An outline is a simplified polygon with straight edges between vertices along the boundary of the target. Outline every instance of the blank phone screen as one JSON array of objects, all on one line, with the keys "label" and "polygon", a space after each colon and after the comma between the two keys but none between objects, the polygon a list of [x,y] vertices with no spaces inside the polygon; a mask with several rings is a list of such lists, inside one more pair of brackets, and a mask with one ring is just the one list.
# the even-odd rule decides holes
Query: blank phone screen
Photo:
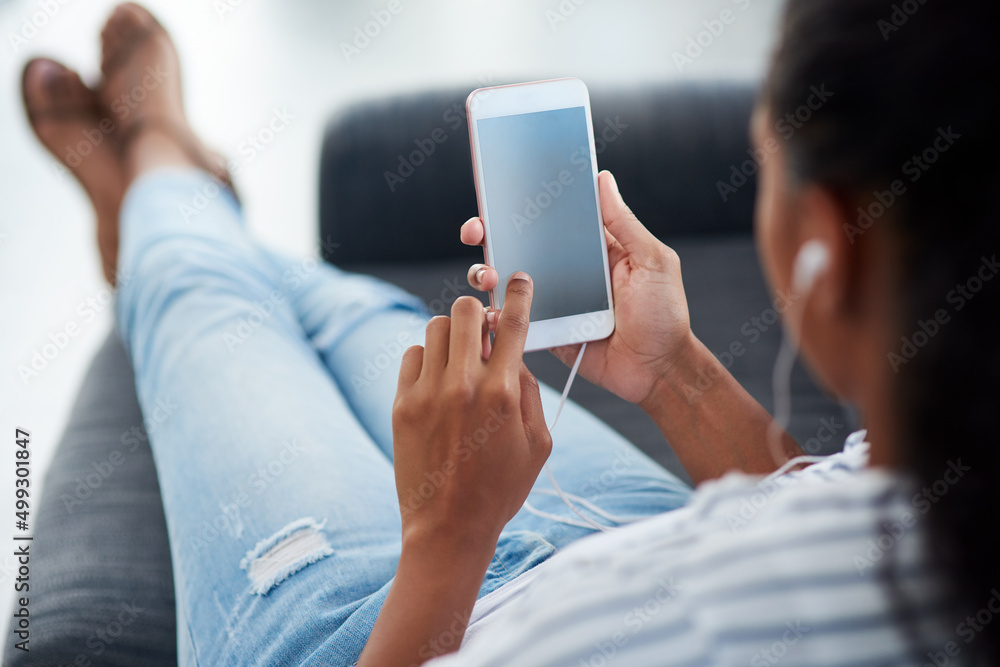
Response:
[{"label": "blank phone screen", "polygon": [[489,244],[500,279],[496,305],[501,308],[508,277],[519,269],[528,272],[535,285],[530,320],[537,321],[605,310],[609,307],[603,257],[604,235],[598,223],[597,200],[593,178],[586,109],[578,107],[483,119],[477,125],[484,186],[484,204],[489,223]]}]

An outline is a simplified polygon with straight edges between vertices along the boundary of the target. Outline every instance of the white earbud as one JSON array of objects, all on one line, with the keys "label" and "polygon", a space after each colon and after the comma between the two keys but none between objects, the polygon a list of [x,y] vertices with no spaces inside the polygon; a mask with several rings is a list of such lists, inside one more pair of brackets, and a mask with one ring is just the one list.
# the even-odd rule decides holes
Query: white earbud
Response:
[{"label": "white earbud", "polygon": [[[769,447],[776,463],[784,463],[766,479],[779,476],[797,465],[823,459],[815,456],[801,456],[785,461],[786,454],[782,447],[781,433],[787,430],[791,417],[791,377],[797,354],[797,341],[789,333],[789,329],[801,331],[805,307],[801,305],[796,314],[793,310],[789,316],[795,320],[790,326],[789,321],[784,322],[782,340],[772,373],[772,383],[774,394],[774,421],[770,424],[767,434]],[[792,290],[795,295],[807,297],[811,291],[818,276],[827,268],[830,258],[829,246],[814,238],[801,246],[794,260],[792,276]]]},{"label": "white earbud", "polygon": [[829,260],[829,250],[825,243],[814,239],[805,243],[799,250],[793,265],[793,288],[794,292],[801,295],[809,292],[820,273],[827,267]]}]

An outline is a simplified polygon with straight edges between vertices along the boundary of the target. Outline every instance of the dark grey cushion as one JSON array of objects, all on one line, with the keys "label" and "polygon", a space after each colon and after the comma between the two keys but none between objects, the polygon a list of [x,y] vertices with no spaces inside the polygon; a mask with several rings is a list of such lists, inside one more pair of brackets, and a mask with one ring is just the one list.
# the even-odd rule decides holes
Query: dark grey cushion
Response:
[{"label": "dark grey cushion", "polygon": [[12,648],[13,641],[5,641],[5,665],[12,667],[61,667],[65,665],[146,666],[177,665],[173,579],[165,521],[156,473],[135,391],[132,367],[119,338],[111,333],[87,371],[61,441],[45,479],[44,492],[37,510],[31,564],[29,654]]}]

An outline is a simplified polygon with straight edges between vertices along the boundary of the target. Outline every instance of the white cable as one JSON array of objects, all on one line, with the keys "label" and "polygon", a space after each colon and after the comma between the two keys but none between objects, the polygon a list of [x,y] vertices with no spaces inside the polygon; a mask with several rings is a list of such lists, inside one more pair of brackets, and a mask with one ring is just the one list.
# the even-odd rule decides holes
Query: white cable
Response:
[{"label": "white cable", "polygon": [[[544,466],[551,483],[558,495],[563,501],[565,505],[591,527],[602,532],[608,532],[614,530],[614,528],[598,523],[585,515],[575,506],[558,484],[547,461]],[[566,523],[566,521],[561,522]]]},{"label": "white cable", "polygon": [[[776,461],[782,460],[785,454],[781,445],[781,435],[789,426],[791,415],[791,378],[798,352],[796,344],[788,330],[789,325],[787,321],[782,329],[782,339],[772,373],[774,415],[767,432],[767,438],[772,457]],[[803,318],[799,317],[797,321],[801,323]],[[801,310],[805,311],[805,303]]]},{"label": "white cable", "polygon": [[[801,328],[787,320],[782,328],[782,339],[772,373],[774,416],[767,433],[768,444],[776,462],[786,456],[781,446],[781,434],[787,430],[791,416],[791,378],[798,353],[798,346],[790,331]],[[558,496],[569,509],[580,518],[582,522],[538,510],[526,500],[522,506],[532,514],[568,525],[608,532],[617,529],[597,522],[587,516],[574,504],[573,499],[594,514],[617,524],[628,523],[639,519],[631,520],[616,516],[602,509],[588,500],[563,491],[556,480],[547,462],[544,467],[554,490],[538,489],[531,492]],[[559,401],[556,412],[548,428],[551,432],[556,426],[587,347],[585,342],[578,353]],[[823,456],[802,455],[788,460],[775,471],[765,478],[765,482],[781,476],[797,465],[819,462],[828,458]],[[804,322],[805,302],[793,323],[798,326]],[[811,291],[811,283],[803,291],[807,301]]]},{"label": "white cable", "polygon": [[[614,528],[598,523],[580,511],[558,484],[547,461],[544,467],[556,494],[570,510],[580,518],[583,523],[539,510],[525,500],[523,507],[532,514],[568,525],[592,529],[604,532],[614,530]],[[583,343],[578,353],[559,401],[555,415],[548,427],[551,433],[557,423],[568,397],[569,392],[583,358],[587,344]],[[609,514],[598,508],[597,514],[610,518]],[[596,506],[588,502],[587,504],[593,510]]]},{"label": "white cable", "polygon": [[588,523],[584,523],[539,510],[532,505],[526,500],[523,505],[524,509],[537,516],[567,525],[589,529],[594,529],[596,524]]},{"label": "white cable", "polygon": [[826,460],[829,456],[805,455],[800,455],[789,460],[778,469],[763,479],[762,483],[769,482],[778,477],[783,475],[792,468],[798,465],[806,463],[814,463]]},{"label": "white cable", "polygon": [[[825,247],[815,245],[808,247],[819,242],[811,242],[798,251],[793,272],[793,290],[804,298],[798,316],[793,315],[783,322],[781,342],[772,373],[774,415],[767,431],[768,446],[775,461],[779,461],[786,455],[781,445],[781,434],[788,429],[791,418],[791,379],[799,347],[791,332],[797,331],[800,339],[803,334],[805,312],[818,272],[824,269],[827,258]],[[762,481],[767,482],[779,477],[798,465],[826,460],[826,456],[800,455],[787,461]],[[786,312],[792,308],[790,303]]]},{"label": "white cable", "polygon": [[[801,337],[801,326],[804,322],[805,307],[811,292],[816,275],[824,268],[828,259],[827,249],[817,241],[806,244],[796,257],[793,280],[793,289],[805,296],[795,328],[790,321],[783,322],[781,344],[772,372],[774,415],[767,431],[767,443],[776,462],[786,456],[781,446],[781,433],[787,430],[791,416],[791,378],[798,353],[798,346],[789,330],[798,329]],[[538,489],[531,492],[558,496],[569,509],[581,519],[584,523],[539,510],[530,504],[526,498],[523,508],[537,516],[569,525],[607,532],[618,529],[601,524],[584,515],[570,499],[574,499],[593,513],[615,523],[621,524],[641,520],[621,518],[603,510],[593,503],[579,496],[565,493],[558,484],[547,462],[544,466],[554,490]],[[555,415],[548,427],[550,432],[555,428],[584,355],[587,345],[583,343],[578,353],[559,401]],[[827,456],[800,455],[787,461],[765,478],[764,482],[771,481],[798,465],[826,460]]]},{"label": "white cable", "polygon": [[573,382],[576,376],[587,346],[587,344],[583,343],[578,353],[559,401],[557,409],[552,421],[548,427],[550,432],[554,429],[563,408],[566,402]]},{"label": "white cable", "polygon": [[[604,510],[592,502],[580,496],[566,492],[565,495],[574,502],[595,514],[616,523],[628,523],[640,520],[645,517],[620,517]],[[559,497],[557,491],[546,489],[533,489],[531,493],[535,493]]]}]

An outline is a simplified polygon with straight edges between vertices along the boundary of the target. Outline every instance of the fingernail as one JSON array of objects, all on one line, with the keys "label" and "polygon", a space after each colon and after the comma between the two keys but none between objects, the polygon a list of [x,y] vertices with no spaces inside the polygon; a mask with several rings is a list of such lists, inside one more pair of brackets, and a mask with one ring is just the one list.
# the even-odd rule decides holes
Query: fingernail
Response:
[{"label": "fingernail", "polygon": [[531,279],[529,275],[522,271],[518,271],[511,275],[510,280],[524,280],[530,283]]},{"label": "fingernail", "polygon": [[475,275],[476,282],[481,284],[486,273],[486,269],[485,267],[478,270]]},{"label": "fingernail", "polygon": [[498,312],[494,310],[486,310],[486,319],[489,325],[496,325],[498,318]]}]

